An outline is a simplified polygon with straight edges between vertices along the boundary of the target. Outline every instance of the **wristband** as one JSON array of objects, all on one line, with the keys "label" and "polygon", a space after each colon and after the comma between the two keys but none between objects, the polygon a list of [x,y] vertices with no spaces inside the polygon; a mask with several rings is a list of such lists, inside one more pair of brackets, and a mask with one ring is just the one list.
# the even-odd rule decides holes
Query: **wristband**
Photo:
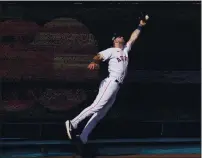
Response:
[{"label": "wristband", "polygon": [[93,60],[92,63],[99,64],[99,61],[97,60]]},{"label": "wristband", "polygon": [[141,31],[142,30],[142,26],[140,24],[137,29]]}]

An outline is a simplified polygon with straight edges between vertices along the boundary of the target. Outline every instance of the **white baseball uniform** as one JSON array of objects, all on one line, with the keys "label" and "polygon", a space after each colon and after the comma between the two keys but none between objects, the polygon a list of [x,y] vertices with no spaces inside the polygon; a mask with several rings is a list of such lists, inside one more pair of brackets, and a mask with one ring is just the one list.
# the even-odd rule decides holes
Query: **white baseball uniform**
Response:
[{"label": "white baseball uniform", "polygon": [[83,110],[78,116],[74,118],[71,122],[74,128],[76,129],[79,123],[87,117],[88,117],[92,116],[84,128],[80,136],[83,142],[86,143],[88,139],[88,136],[96,125],[106,114],[115,101],[117,93],[119,89],[120,84],[122,84],[127,72],[128,63],[129,59],[128,58],[128,53],[131,48],[131,46],[128,42],[123,49],[117,48],[109,48],[99,53],[103,58],[103,61],[109,61],[108,65],[109,77],[105,78],[101,83],[99,87],[99,91],[97,96],[93,103],[88,107]]}]

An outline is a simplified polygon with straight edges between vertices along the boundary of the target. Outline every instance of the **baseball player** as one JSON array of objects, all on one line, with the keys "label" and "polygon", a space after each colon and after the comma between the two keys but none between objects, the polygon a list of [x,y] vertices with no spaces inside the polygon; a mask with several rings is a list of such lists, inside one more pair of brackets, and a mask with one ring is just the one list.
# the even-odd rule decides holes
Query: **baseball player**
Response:
[{"label": "baseball player", "polygon": [[90,117],[89,121],[88,121],[79,137],[79,141],[84,144],[86,144],[88,140],[88,137],[91,132],[95,127],[100,120],[104,117],[111,107],[115,101],[117,93],[118,92],[123,81],[127,73],[128,62],[129,60],[128,54],[131,49],[132,46],[137,39],[141,31],[142,27],[146,25],[146,20],[148,20],[148,16],[146,15],[144,20],[140,20],[140,23],[136,30],[133,32],[129,40],[125,45],[125,39],[121,36],[117,36],[112,39],[113,41],[113,47],[100,52],[94,57],[92,62],[88,65],[88,69],[93,70],[99,67],[99,63],[102,61],[108,61],[108,66],[109,76],[106,78],[100,83],[98,95],[96,97],[94,101],[90,106],[86,108],[77,116],[73,119],[71,120],[67,120],[65,123],[67,131],[67,134],[70,140],[74,139],[75,135],[74,133],[75,129],[77,129],[79,123],[83,120],[88,117]]}]

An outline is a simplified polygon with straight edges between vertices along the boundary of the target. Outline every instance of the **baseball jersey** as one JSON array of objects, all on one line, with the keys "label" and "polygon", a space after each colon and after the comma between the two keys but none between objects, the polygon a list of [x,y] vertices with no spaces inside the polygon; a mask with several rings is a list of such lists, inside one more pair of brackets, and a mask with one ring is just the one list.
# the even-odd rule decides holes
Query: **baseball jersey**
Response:
[{"label": "baseball jersey", "polygon": [[124,47],[123,49],[117,48],[109,48],[105,50],[98,53],[99,54],[102,56],[104,62],[105,61],[109,60],[108,67],[109,77],[112,77],[116,79],[121,83],[123,83],[123,81],[127,73],[128,62],[129,62],[128,54],[131,49],[131,44],[127,43]]}]

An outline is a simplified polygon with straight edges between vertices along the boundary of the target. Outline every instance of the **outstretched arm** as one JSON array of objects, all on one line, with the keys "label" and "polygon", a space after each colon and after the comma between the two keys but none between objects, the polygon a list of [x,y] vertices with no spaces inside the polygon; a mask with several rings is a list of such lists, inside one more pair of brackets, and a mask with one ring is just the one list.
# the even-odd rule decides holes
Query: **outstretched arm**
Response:
[{"label": "outstretched arm", "polygon": [[145,20],[140,20],[140,24],[139,24],[137,29],[134,31],[133,32],[131,35],[131,36],[128,42],[127,41],[127,45],[131,45],[131,47],[138,38],[140,34],[142,27],[146,25],[146,19],[147,21],[149,17],[148,16],[147,14],[145,17]]}]

